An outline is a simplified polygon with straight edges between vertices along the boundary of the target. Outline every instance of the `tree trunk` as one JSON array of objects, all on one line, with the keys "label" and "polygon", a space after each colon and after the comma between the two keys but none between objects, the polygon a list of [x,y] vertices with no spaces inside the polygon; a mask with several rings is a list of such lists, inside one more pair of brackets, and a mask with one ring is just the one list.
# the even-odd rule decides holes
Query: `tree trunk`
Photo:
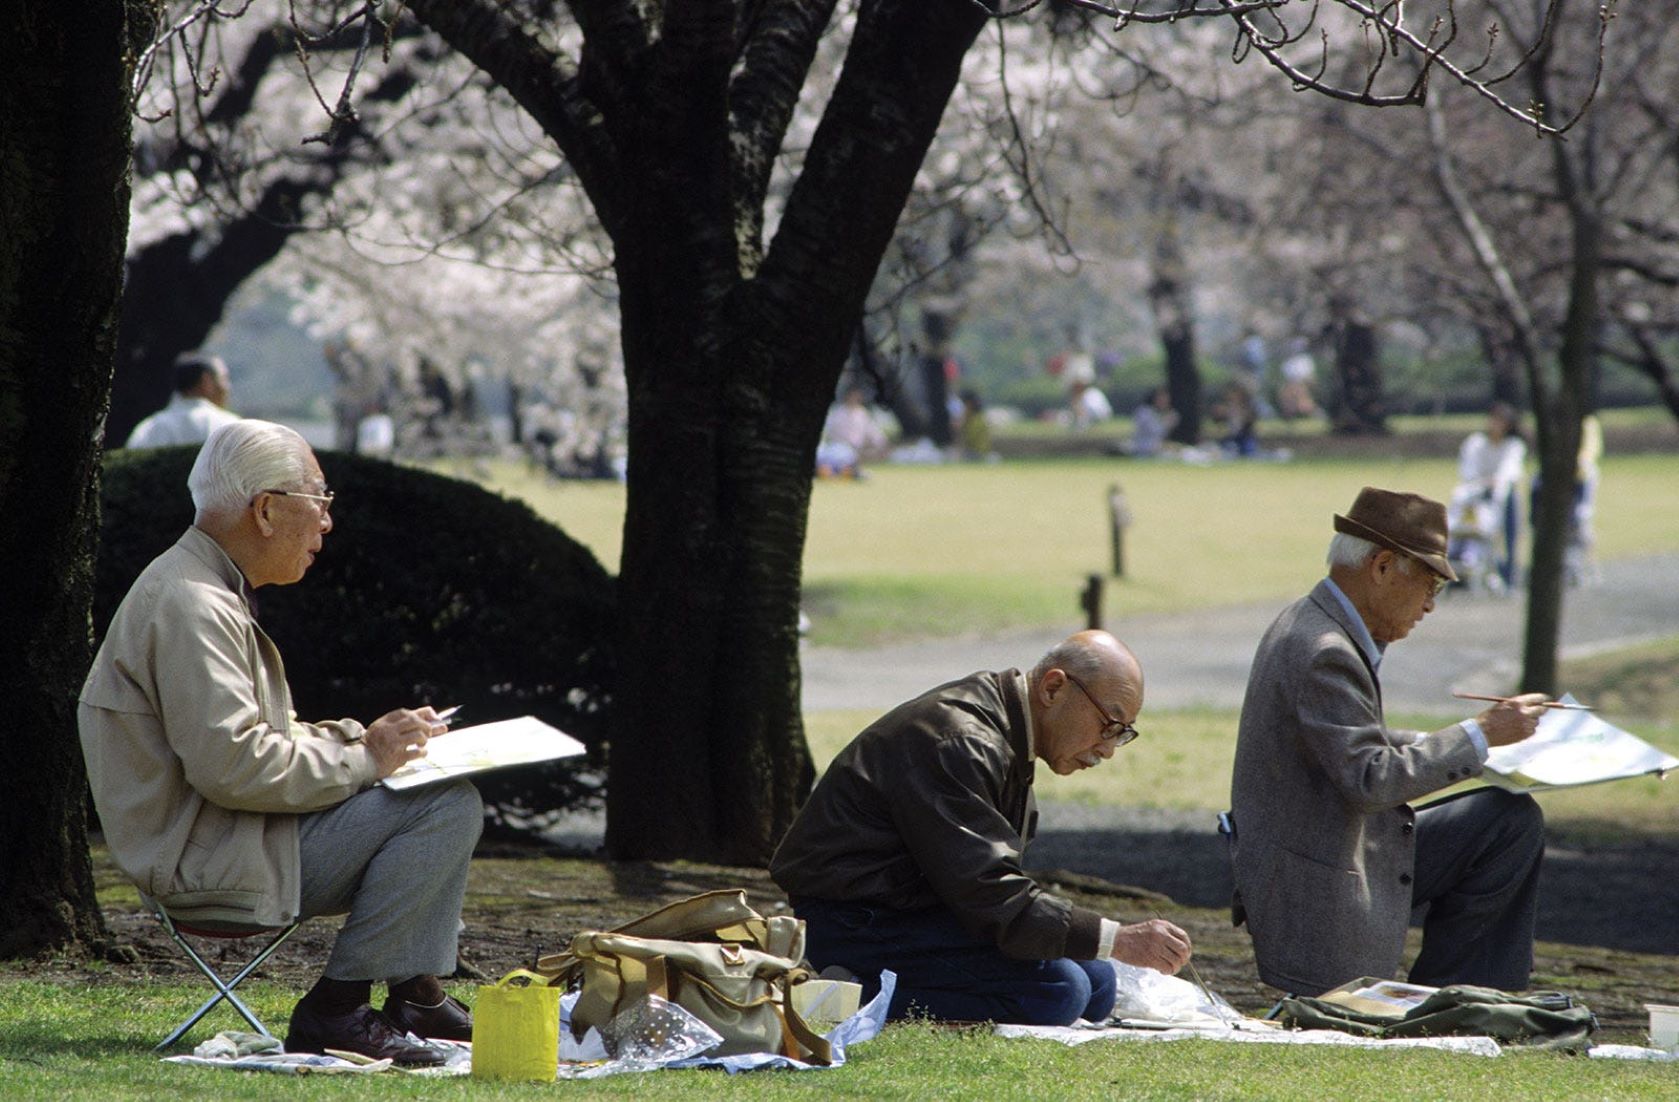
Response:
[{"label": "tree trunk", "polygon": [[874,276],[982,17],[949,0],[894,0],[868,6],[769,253],[754,273],[742,273],[723,161],[730,149],[726,122],[706,109],[705,73],[675,73],[671,89],[650,84],[639,138],[627,149],[628,222],[615,235],[629,404],[628,500],[619,593],[622,682],[609,757],[607,848],[619,859],[687,857],[755,864],[766,862],[809,788],[813,773],[801,726],[797,628],[801,570],[816,442]]},{"label": "tree trunk", "polygon": [[1149,300],[1163,349],[1165,378],[1172,406],[1180,418],[1168,436],[1172,441],[1186,445],[1197,445],[1201,440],[1202,402],[1202,384],[1195,352],[1193,292],[1175,218],[1168,215],[1155,244],[1153,280],[1148,290]]},{"label": "tree trunk", "polygon": [[1540,482],[1534,517],[1521,687],[1523,691],[1556,692],[1567,548],[1573,521],[1573,503],[1582,421],[1589,403],[1601,317],[1598,282],[1602,266],[1602,224],[1586,200],[1577,198],[1570,205],[1572,248],[1569,299],[1558,356],[1560,376],[1554,395],[1541,385],[1534,388],[1536,406],[1543,400],[1544,414],[1535,418],[1540,464]]},{"label": "tree trunk", "polygon": [[99,437],[108,397],[128,209],[130,26],[149,27],[144,7],[110,0],[84,4],[33,3],[0,39],[0,94],[8,119],[0,131],[0,160],[7,168],[0,219],[0,516],[0,562],[6,563],[6,631],[0,634],[0,699],[7,701],[0,745],[12,777],[0,813],[0,958],[19,958],[104,939],[87,849],[85,774],[76,731],[76,699],[90,663],[92,561],[98,529]]},{"label": "tree trunk", "polygon": [[1379,360],[1379,338],[1376,328],[1357,305],[1341,296],[1331,299],[1334,333],[1334,357],[1331,415],[1332,431],[1339,435],[1387,435],[1383,384]]},{"label": "tree trunk", "polygon": [[1477,336],[1491,376],[1489,403],[1502,402],[1518,409],[1524,405],[1521,383],[1523,360],[1519,346],[1506,326],[1496,321],[1476,325]]}]

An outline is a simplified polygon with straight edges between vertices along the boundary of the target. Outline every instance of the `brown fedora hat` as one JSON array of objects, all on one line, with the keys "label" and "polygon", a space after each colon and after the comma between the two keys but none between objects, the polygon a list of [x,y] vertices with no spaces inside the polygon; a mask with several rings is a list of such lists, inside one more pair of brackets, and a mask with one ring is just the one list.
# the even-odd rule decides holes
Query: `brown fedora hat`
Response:
[{"label": "brown fedora hat", "polygon": [[1334,515],[1334,529],[1338,532],[1362,538],[1383,547],[1417,559],[1438,575],[1450,581],[1458,580],[1447,556],[1447,524],[1445,507],[1440,503],[1415,494],[1365,487],[1360,492],[1347,515]]}]

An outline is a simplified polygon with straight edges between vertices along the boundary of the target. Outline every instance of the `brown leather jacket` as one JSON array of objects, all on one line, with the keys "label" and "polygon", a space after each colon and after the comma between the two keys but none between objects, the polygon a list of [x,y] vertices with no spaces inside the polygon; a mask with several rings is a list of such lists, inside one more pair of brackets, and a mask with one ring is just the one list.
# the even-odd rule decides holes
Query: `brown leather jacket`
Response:
[{"label": "brown leather jacket", "polygon": [[857,736],[831,763],[780,845],[769,867],[773,878],[792,898],[863,903],[907,911],[945,905],[974,935],[994,942],[1004,954],[1018,959],[1097,958],[1101,915],[1047,893],[1020,869],[1021,856],[1037,825],[1032,783],[1034,766],[1026,678],[1019,670],[977,673],[934,689],[894,709]]}]

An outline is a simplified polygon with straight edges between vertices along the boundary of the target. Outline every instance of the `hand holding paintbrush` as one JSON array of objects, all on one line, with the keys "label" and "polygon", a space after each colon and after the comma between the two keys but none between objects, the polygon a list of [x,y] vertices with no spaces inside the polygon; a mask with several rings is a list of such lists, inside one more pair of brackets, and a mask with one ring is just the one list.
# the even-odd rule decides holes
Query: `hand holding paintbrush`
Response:
[{"label": "hand holding paintbrush", "polygon": [[1547,708],[1558,704],[1542,693],[1528,693],[1510,697],[1485,697],[1454,693],[1461,698],[1491,700],[1494,704],[1474,718],[1488,746],[1495,747],[1516,743],[1532,735],[1537,728],[1539,718]]}]

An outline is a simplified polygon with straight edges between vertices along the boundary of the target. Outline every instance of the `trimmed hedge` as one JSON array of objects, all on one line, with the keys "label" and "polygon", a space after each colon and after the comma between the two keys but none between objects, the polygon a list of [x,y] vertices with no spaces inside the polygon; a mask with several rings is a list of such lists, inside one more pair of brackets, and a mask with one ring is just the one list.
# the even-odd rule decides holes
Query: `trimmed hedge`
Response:
[{"label": "trimmed hedge", "polygon": [[[508,769],[477,777],[493,827],[536,829],[562,809],[599,804],[604,787],[606,719],[613,695],[615,582],[587,549],[525,507],[464,482],[351,454],[323,452],[317,455],[336,495],[334,526],[316,563],[300,583],[257,590],[260,619],[283,653],[298,715],[306,719],[353,717],[367,723],[395,707],[462,704],[462,721],[471,724],[532,714],[580,739],[591,749],[587,759]],[[193,511],[185,482],[198,448],[110,452],[104,470],[102,531],[96,571],[94,629],[99,639],[134,578],[191,524]]]}]

